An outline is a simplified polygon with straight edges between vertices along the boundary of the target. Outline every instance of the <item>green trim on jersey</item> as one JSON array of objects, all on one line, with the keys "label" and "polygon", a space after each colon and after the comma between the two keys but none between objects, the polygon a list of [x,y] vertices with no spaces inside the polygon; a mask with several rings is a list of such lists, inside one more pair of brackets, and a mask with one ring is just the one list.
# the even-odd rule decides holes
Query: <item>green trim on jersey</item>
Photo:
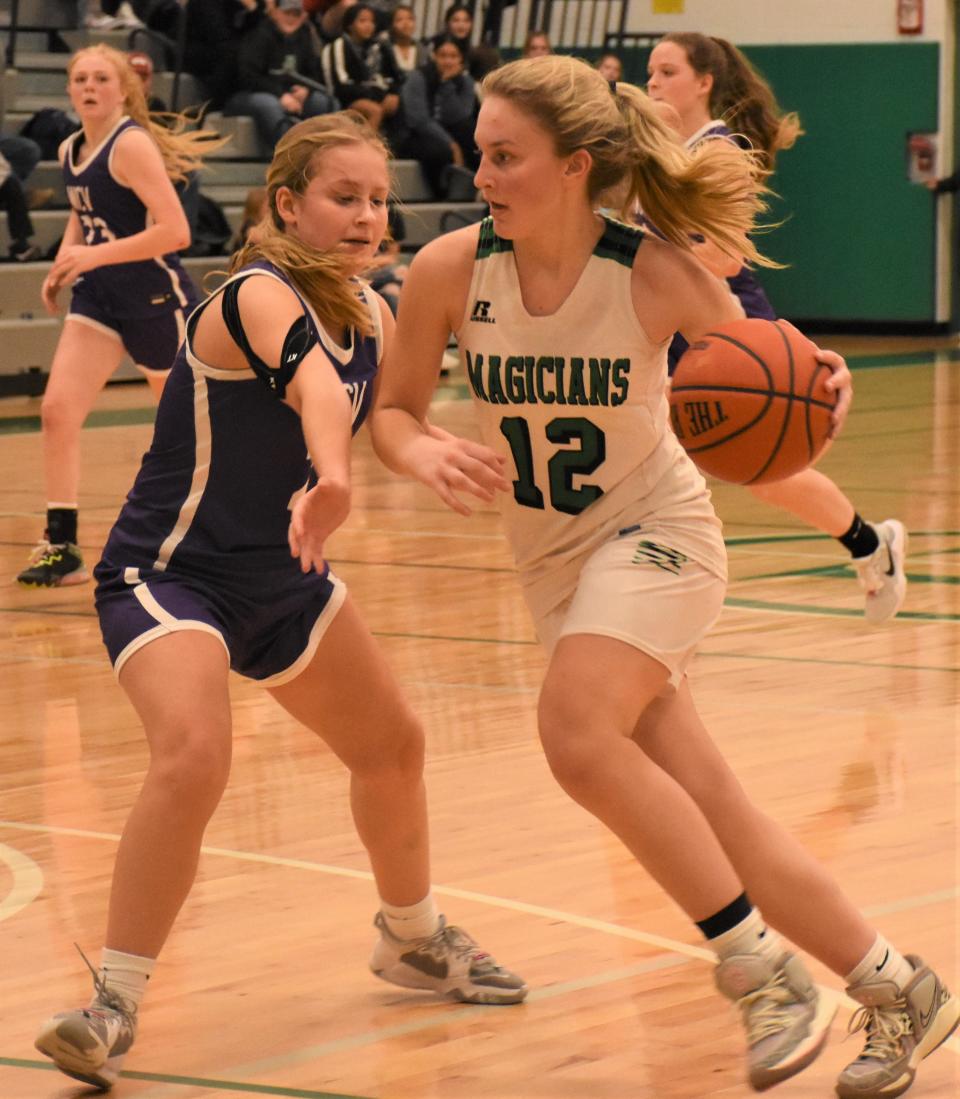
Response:
[{"label": "green trim on jersey", "polygon": [[602,214],[606,227],[594,250],[593,254],[600,258],[613,260],[632,269],[636,254],[644,236],[643,230],[637,227],[630,226],[610,218]]},{"label": "green trim on jersey", "polygon": [[500,238],[494,232],[492,215],[481,220],[476,259],[484,259],[493,254],[511,252],[513,248],[511,241]]},{"label": "green trim on jersey", "polygon": [[[636,254],[644,236],[644,230],[601,215],[605,224],[605,228],[592,254],[600,258],[612,260],[632,269]],[[512,241],[506,240],[497,236],[493,228],[493,218],[489,216],[481,220],[476,255],[476,259],[484,259],[494,254],[505,253],[513,251]]]}]

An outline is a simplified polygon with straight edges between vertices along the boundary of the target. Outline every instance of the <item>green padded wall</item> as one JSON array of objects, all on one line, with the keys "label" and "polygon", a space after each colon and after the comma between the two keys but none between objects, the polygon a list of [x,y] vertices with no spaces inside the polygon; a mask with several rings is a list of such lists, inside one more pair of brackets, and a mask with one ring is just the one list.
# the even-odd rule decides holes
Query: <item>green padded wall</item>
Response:
[{"label": "green padded wall", "polygon": [[806,132],[794,148],[781,155],[772,186],[783,198],[772,207],[775,219],[787,218],[783,225],[761,241],[771,257],[790,265],[786,270],[763,272],[763,281],[780,315],[810,319],[932,322],[935,318],[934,283],[935,262],[934,203],[926,188],[906,181],[906,133],[936,130],[939,48],[936,43],[870,44],[747,47],[744,52],[771,83],[783,108],[798,110]]}]

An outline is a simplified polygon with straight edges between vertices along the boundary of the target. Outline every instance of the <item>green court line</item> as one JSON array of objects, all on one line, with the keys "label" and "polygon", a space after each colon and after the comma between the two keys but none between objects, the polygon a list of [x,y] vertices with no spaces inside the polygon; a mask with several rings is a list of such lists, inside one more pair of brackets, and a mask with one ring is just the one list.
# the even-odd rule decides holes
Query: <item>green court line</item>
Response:
[{"label": "green court line", "polygon": [[[724,599],[724,605],[735,608],[752,609],[811,615],[861,618],[863,614],[862,610],[856,609],[811,606],[731,597]],[[897,620],[934,621],[960,621],[960,614],[942,614],[931,612],[901,611],[896,616]]]},{"label": "green court line", "polygon": [[[149,1082],[180,1085],[190,1087],[203,1087],[215,1090],[230,1091],[261,1095],[290,1097],[290,1099],[363,1099],[365,1097],[340,1093],[229,1081],[126,1070],[122,1070],[119,1077]],[[0,1057],[0,1064],[9,1067],[58,1072],[59,1070],[50,1062],[4,1057]]]},{"label": "green court line", "polygon": [[699,649],[696,655],[708,658],[778,662],[794,664],[801,663],[807,664],[893,670],[936,672],[953,674],[960,673],[960,666],[927,666],[874,661],[830,659],[821,657],[815,658],[734,652],[714,651]]},{"label": "green court line", "polygon": [[[136,424],[151,424],[155,420],[156,406],[146,408],[139,408],[120,410],[94,410],[88,416],[83,427],[109,427]],[[37,433],[41,428],[41,420],[39,415],[0,418],[0,434]]]},{"label": "green court line", "polygon": [[[836,540],[830,535],[823,533],[811,534],[783,533],[766,535],[725,538],[724,542],[727,547],[745,545],[761,544],[781,542],[789,542],[820,541],[831,542]],[[960,531],[948,530],[939,530],[927,531],[910,529],[909,534],[910,538],[939,537],[960,537]]]},{"label": "green court line", "polygon": [[[744,577],[737,577],[737,582],[753,580],[810,576],[844,579],[851,579],[856,577],[855,570],[846,564],[833,565],[768,573],[754,574]],[[910,583],[960,584],[960,576],[943,576],[939,575],[907,573],[906,577]]]}]

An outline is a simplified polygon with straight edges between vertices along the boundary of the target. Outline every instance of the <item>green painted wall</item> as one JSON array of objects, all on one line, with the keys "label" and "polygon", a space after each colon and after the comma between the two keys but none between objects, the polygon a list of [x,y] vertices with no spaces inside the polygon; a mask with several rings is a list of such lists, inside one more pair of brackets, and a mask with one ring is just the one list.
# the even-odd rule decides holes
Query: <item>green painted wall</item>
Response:
[{"label": "green painted wall", "polygon": [[[764,252],[788,267],[779,271],[763,271],[759,274],[779,314],[797,319],[878,322],[933,322],[935,318],[935,203],[926,188],[906,181],[906,136],[908,132],[937,130],[938,43],[893,43],[751,46],[743,50],[771,85],[783,109],[798,111],[806,133],[792,150],[782,153],[772,185],[780,197],[773,202],[769,220],[783,224],[758,240]],[[627,80],[644,83],[648,49],[621,50]],[[598,51],[582,51],[592,58]]]},{"label": "green painted wall", "polygon": [[762,242],[773,258],[790,265],[786,270],[763,272],[763,281],[779,314],[808,319],[933,322],[935,315],[935,203],[926,188],[906,181],[906,133],[937,130],[938,45],[934,43],[750,47],[745,50],[754,65],[768,78],[783,108],[798,110],[806,132],[794,148],[782,154],[772,186],[782,198],[773,205],[774,220],[788,219]]}]

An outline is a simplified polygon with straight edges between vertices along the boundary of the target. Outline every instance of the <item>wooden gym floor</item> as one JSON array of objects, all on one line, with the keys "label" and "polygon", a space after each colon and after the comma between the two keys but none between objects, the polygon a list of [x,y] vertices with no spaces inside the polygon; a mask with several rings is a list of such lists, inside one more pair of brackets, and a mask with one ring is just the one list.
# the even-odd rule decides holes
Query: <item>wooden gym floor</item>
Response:
[{"label": "wooden gym floor", "polygon": [[[736,1099],[747,1096],[735,1010],[713,992],[711,970],[695,930],[604,830],[557,789],[538,749],[533,711],[544,662],[525,612],[495,512],[459,519],[426,493],[379,468],[364,434],[355,453],[355,511],[328,547],[333,565],[349,584],[426,726],[436,889],[447,914],[528,979],[532,992],[525,1006],[499,1009],[445,1004],[377,982],[366,969],[376,899],[349,813],[345,775],[334,757],[256,688],[235,678],[236,753],[231,785],[208,831],[198,882],[157,969],[119,1094],[140,1099],[193,1099],[245,1095],[393,1099]],[[856,400],[847,430],[822,464],[869,518],[900,517],[911,531],[908,598],[901,617],[881,629],[864,625],[856,583],[838,546],[731,486],[714,486],[732,561],[728,605],[694,664],[693,685],[704,718],[757,802],[804,840],[889,938],[933,963],[952,987],[960,985],[957,721],[960,607],[960,354],[953,343],[834,341],[856,367]],[[90,1093],[53,1070],[32,1048],[33,1033],[47,1013],[87,1002],[90,981],[73,943],[98,959],[113,854],[145,763],[144,739],[102,651],[89,586],[52,592],[22,592],[13,581],[43,525],[37,400],[0,401],[0,773],[0,1098],[61,1099]],[[149,439],[152,411],[143,385],[109,388],[85,431],[80,541],[92,565]],[[835,1074],[860,1046],[842,1041],[851,1005],[845,1002],[821,1061],[776,1092],[785,1099],[831,1096]],[[911,1097],[941,1099],[960,1094],[960,1041],[956,1038],[923,1065]],[[472,412],[456,373],[438,394],[433,418],[453,430],[472,431]],[[841,981],[814,964],[816,978],[840,994]]]}]

